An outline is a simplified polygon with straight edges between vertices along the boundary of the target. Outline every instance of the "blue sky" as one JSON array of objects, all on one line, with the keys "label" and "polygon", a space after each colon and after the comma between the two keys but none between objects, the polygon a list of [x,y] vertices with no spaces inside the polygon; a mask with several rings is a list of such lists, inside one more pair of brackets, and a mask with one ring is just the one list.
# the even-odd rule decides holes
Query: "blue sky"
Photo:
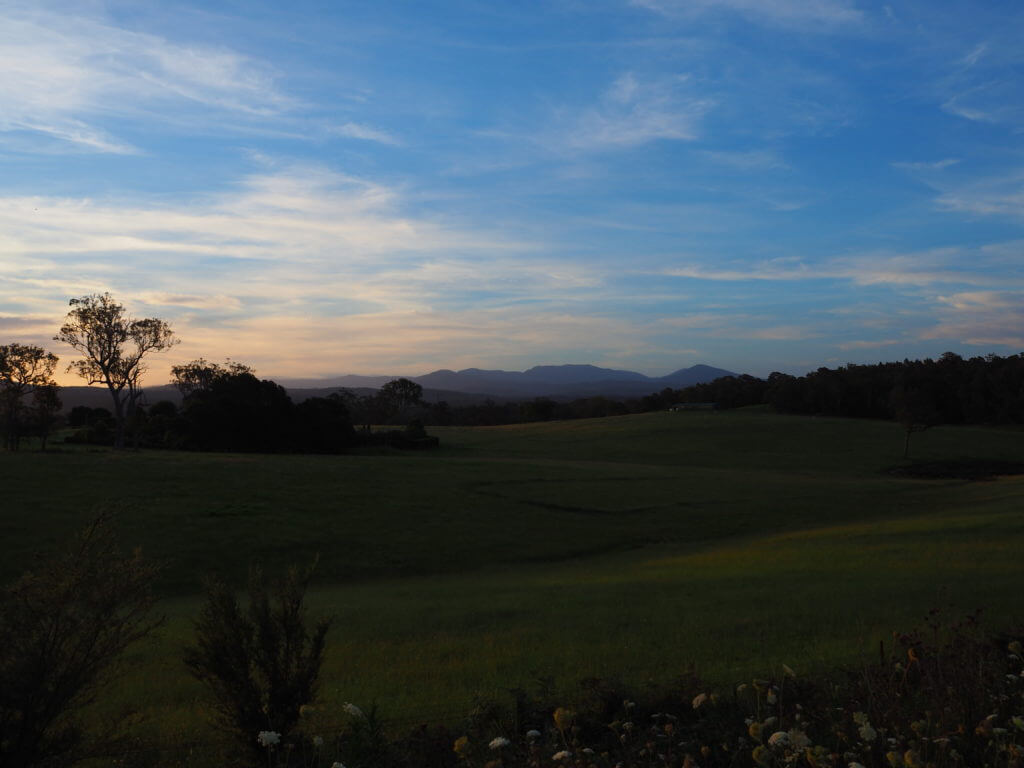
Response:
[{"label": "blue sky", "polygon": [[1014,354],[1024,350],[1024,9],[1016,2],[861,2],[857,0],[560,0],[532,3],[454,2],[53,2],[0,0],[0,342],[38,343],[65,354],[51,338],[72,297],[109,290],[136,314],[170,320],[183,343],[152,364],[153,382],[164,381],[169,364],[200,357],[250,362],[264,376],[316,376],[343,373],[419,374],[441,367],[521,368],[541,363],[590,363],[659,375],[700,362],[756,374],[942,354]]}]

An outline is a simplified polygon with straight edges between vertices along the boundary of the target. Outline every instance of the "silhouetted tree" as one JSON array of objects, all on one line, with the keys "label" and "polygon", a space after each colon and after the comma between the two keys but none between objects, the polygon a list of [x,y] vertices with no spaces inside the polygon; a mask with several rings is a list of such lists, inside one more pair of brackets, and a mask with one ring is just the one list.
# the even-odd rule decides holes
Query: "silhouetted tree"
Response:
[{"label": "silhouetted tree", "polygon": [[195,388],[183,401],[179,426],[183,433],[180,437],[182,447],[203,450],[221,450],[273,452],[292,449],[294,442],[294,406],[285,389],[270,380],[260,380],[245,366],[237,372],[222,368],[203,389]]},{"label": "silhouetted tree", "polygon": [[59,395],[59,388],[54,382],[36,388],[33,392],[33,403],[32,412],[34,433],[41,439],[41,450],[45,451],[48,438],[58,418],[62,405],[62,401]]},{"label": "silhouetted tree", "polygon": [[47,352],[38,346],[14,344],[0,346],[0,428],[3,432],[5,449],[17,451],[27,410],[23,402],[25,396],[40,388],[52,387],[56,393],[56,385],[52,378],[58,358],[55,354]]},{"label": "silhouetted tree", "polygon": [[891,392],[891,403],[895,418],[903,428],[905,435],[903,459],[908,458],[911,435],[916,432],[924,431],[939,423],[939,413],[931,396],[924,388],[909,382],[900,380]]},{"label": "silhouetted tree", "polygon": [[228,359],[224,365],[208,362],[203,357],[185,364],[171,367],[172,383],[181,393],[184,399],[196,393],[208,392],[217,379],[227,376],[243,374],[254,374],[254,370],[250,366],[232,361]]},{"label": "silhouetted tree", "polygon": [[396,419],[400,419],[405,416],[411,407],[422,404],[422,386],[406,378],[402,378],[385,383],[378,392],[377,396],[385,421],[390,422]]},{"label": "silhouetted tree", "polygon": [[71,308],[54,340],[66,343],[86,357],[69,365],[68,370],[73,370],[90,384],[102,383],[107,386],[112,398],[116,423],[114,446],[119,449],[124,447],[125,427],[126,418],[133,413],[141,393],[141,378],[146,370],[144,360],[148,354],[168,349],[178,342],[166,321],[153,318],[135,320],[128,315],[124,306],[116,302],[108,293],[90,295],[69,300]]},{"label": "silhouetted tree", "polygon": [[295,408],[296,432],[296,447],[305,451],[328,453],[337,453],[346,451],[351,447],[354,435],[351,418],[344,397],[337,393],[333,393],[325,397],[310,398],[298,404]]}]

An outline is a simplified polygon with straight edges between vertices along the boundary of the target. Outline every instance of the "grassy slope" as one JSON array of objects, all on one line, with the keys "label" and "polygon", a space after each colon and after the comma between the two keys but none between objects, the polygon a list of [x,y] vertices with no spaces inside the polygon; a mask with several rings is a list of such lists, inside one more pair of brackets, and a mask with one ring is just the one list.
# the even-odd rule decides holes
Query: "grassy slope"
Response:
[{"label": "grassy slope", "polygon": [[[1,457],[0,476],[10,505],[1,520],[7,578],[27,562],[28,552],[79,527],[100,500],[126,506],[119,524],[125,539],[170,562],[161,585],[170,622],[159,641],[138,652],[145,671],[125,682],[120,697],[148,703],[163,734],[196,728],[195,689],[174,661],[198,606],[198,574],[214,566],[239,579],[253,556],[274,565],[322,556],[314,606],[337,616],[323,692],[328,702],[379,700],[387,715],[417,719],[462,713],[476,691],[491,695],[546,675],[565,685],[589,675],[666,680],[694,663],[699,672],[721,682],[740,680],[784,662],[803,668],[853,659],[934,606],[950,603],[962,611],[983,605],[998,616],[1018,611],[1024,480],[1007,478],[988,483],[906,480],[879,474],[880,467],[896,462],[902,446],[899,428],[885,423],[784,417],[754,412],[663,414],[498,428],[441,430],[442,452],[415,456],[295,457],[79,452]],[[939,428],[916,436],[913,450],[921,458],[964,456],[1021,459],[1020,431]]]}]

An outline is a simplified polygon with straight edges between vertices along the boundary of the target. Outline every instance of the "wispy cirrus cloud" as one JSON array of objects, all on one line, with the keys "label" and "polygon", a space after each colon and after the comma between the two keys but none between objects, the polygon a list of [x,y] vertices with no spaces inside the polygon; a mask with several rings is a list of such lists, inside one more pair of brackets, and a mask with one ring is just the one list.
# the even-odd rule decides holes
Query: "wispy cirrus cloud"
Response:
[{"label": "wispy cirrus cloud", "polygon": [[[666,275],[713,281],[776,281],[841,280],[864,286],[875,285],[928,286],[944,284],[989,285],[1005,283],[1007,276],[1002,270],[997,271],[992,268],[1005,262],[1005,247],[1014,248],[1014,244],[1004,243],[974,248],[940,248],[906,253],[892,252],[876,252],[820,258],[812,262],[790,258],[730,265],[695,263],[674,266],[663,270]],[[1019,280],[1024,283],[1024,275]]]},{"label": "wispy cirrus cloud", "polygon": [[110,290],[136,313],[169,319],[185,341],[175,353],[182,358],[230,356],[250,362],[268,373],[326,373],[339,370],[429,369],[430,361],[470,362],[487,353],[528,356],[572,350],[596,338],[621,341],[622,349],[642,349],[640,333],[581,303],[577,313],[566,309],[607,278],[601,269],[548,255],[537,243],[513,240],[488,229],[414,212],[404,191],[307,165],[254,174],[242,179],[233,190],[186,203],[170,204],[41,197],[0,197],[0,305],[7,309],[0,326],[35,342],[40,337],[37,319],[53,328],[69,297]]},{"label": "wispy cirrus cloud", "polygon": [[699,136],[701,119],[716,105],[714,99],[693,94],[691,78],[686,74],[666,78],[642,79],[628,72],[615,80],[602,96],[599,102],[569,119],[563,117],[555,135],[554,143],[576,150],[593,151],[635,146],[657,140],[692,141]]},{"label": "wispy cirrus cloud", "polygon": [[956,158],[946,158],[938,161],[918,161],[914,162],[908,161],[901,161],[893,162],[892,166],[898,169],[912,171],[940,171],[957,164],[961,161]]},{"label": "wispy cirrus cloud", "polygon": [[937,205],[945,210],[974,215],[994,215],[1024,218],[1024,168],[1018,168],[1008,173],[965,181],[958,184],[948,183],[939,187],[941,192],[936,200]]},{"label": "wispy cirrus cloud", "polygon": [[[937,95],[943,111],[972,122],[1012,125],[1018,129],[1024,127],[1024,88],[1019,73],[1024,57],[1019,44],[1020,26],[1009,17],[1002,28],[988,30],[989,39],[972,45],[953,62],[948,72],[938,83]],[[965,47],[962,41],[957,40],[962,52]]]},{"label": "wispy cirrus cloud", "polygon": [[972,291],[940,297],[939,302],[946,306],[946,311],[942,313],[938,322],[921,335],[926,339],[955,339],[971,345],[985,346],[996,345],[1024,348],[1024,292],[1000,291]]},{"label": "wispy cirrus cloud", "polygon": [[368,125],[351,122],[347,122],[330,128],[328,132],[338,136],[374,142],[396,146],[403,144],[400,140],[388,133]]},{"label": "wispy cirrus cloud", "polygon": [[0,132],[21,133],[48,139],[86,151],[125,154],[139,151],[128,141],[117,136],[119,121],[144,115],[159,115],[174,122],[184,119],[182,107],[230,114],[245,119],[272,116],[290,107],[294,102],[277,87],[275,73],[266,65],[231,49],[172,42],[157,35],[133,31],[96,18],[15,2],[0,9],[0,125]]}]

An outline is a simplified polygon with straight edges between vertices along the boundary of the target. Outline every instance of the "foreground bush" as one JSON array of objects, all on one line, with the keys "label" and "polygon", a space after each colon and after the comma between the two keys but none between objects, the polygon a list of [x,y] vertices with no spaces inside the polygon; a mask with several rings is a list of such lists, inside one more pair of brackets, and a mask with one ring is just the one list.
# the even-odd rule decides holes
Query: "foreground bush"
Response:
[{"label": "foreground bush", "polygon": [[248,607],[243,612],[233,592],[221,580],[209,580],[206,602],[196,623],[196,645],[186,650],[185,662],[194,677],[204,683],[210,695],[219,726],[234,735],[249,758],[258,764],[266,762],[265,750],[287,739],[299,720],[302,709],[314,701],[330,620],[320,620],[310,632],[306,627],[304,599],[313,568],[301,572],[294,568],[276,585],[270,587],[259,567],[250,571]]},{"label": "foreground bush", "polygon": [[94,721],[88,734],[83,723],[83,714],[116,670],[124,649],[150,633],[161,621],[148,617],[152,602],[150,587],[158,567],[145,561],[138,550],[126,556],[119,553],[110,529],[110,517],[102,515],[61,553],[40,560],[34,568],[0,593],[0,765],[4,768],[59,763],[66,765],[95,753],[109,752],[117,742],[116,729],[98,733]]}]

